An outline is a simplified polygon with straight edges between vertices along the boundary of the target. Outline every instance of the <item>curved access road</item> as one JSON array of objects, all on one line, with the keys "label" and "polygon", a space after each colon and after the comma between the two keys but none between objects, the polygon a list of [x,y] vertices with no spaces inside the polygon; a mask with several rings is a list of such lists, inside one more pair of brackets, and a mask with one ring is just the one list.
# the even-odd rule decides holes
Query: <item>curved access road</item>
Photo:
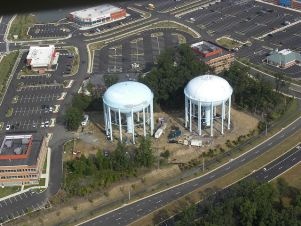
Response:
[{"label": "curved access road", "polygon": [[[144,198],[132,203],[96,217],[80,224],[85,226],[96,225],[104,225],[108,226],[123,225],[127,225],[150,213],[184,195],[191,192],[200,187],[211,182],[216,179],[225,175],[251,161],[265,152],[284,141],[287,137],[291,136],[301,128],[301,116],[299,118],[273,136],[249,151],[208,173],[202,176],[197,178],[165,190]],[[296,159],[300,160],[300,151]],[[277,171],[271,170],[268,171],[273,172],[277,173]]]}]

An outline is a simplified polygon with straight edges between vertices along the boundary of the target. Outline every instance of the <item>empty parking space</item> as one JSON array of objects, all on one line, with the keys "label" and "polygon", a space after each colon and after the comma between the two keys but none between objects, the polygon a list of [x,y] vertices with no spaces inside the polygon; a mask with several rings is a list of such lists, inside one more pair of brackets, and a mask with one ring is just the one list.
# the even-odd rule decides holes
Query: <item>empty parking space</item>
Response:
[{"label": "empty parking space", "polygon": [[184,43],[188,42],[188,35],[184,33],[180,32],[176,32],[168,29],[164,30],[163,29],[156,32],[145,32],[143,35],[125,40],[118,45],[111,46],[104,48],[101,50],[96,50],[94,54],[93,69],[93,73],[101,75],[108,73],[119,73],[121,78],[132,78],[129,74],[136,74],[150,69],[152,64],[157,61],[157,57],[167,48],[176,46],[180,43]]},{"label": "empty parking space", "polygon": [[159,33],[152,33],[151,36],[151,42],[153,53],[153,61],[156,62],[157,62],[157,58],[165,48],[165,44],[164,37],[162,32],[157,32]]},{"label": "empty parking space", "polygon": [[61,94],[56,92],[56,93],[36,95],[30,94],[24,94],[19,96],[18,99],[18,103],[23,104],[35,103],[48,102],[53,102],[57,100],[61,95]]},{"label": "empty parking space", "polygon": [[120,46],[114,46],[109,48],[108,51],[108,65],[107,72],[111,73],[122,72],[122,45],[118,45]]},{"label": "empty parking space", "polygon": [[139,71],[143,70],[145,66],[144,56],[144,52],[143,37],[135,39],[131,41],[130,40],[131,56],[131,69],[134,71]]},{"label": "empty parking space", "polygon": [[301,18],[300,14],[283,9],[251,1],[236,1],[232,0],[230,1],[223,1],[205,8],[201,8],[196,11],[186,14],[182,18],[194,23],[204,31],[216,38],[226,35],[229,35],[242,41],[246,41],[253,37],[258,37],[274,30],[280,28]]},{"label": "empty parking space", "polygon": [[53,37],[53,38],[58,37],[63,37],[68,36],[71,32],[75,30],[76,29],[68,24],[36,24],[31,27],[30,27],[28,31],[28,35],[32,38],[36,38]]}]

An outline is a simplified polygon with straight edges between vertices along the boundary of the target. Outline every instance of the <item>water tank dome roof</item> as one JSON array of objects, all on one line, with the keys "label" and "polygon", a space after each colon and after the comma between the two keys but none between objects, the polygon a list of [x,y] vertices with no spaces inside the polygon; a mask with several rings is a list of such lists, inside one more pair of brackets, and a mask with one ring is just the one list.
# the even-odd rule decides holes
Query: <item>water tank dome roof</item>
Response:
[{"label": "water tank dome roof", "polygon": [[141,83],[137,82],[129,81],[125,81],[127,82],[123,82],[117,83],[109,87],[106,91],[103,97],[103,99],[104,103],[112,108],[123,110],[123,111],[128,109],[129,110],[138,108],[149,105],[153,100],[153,94],[151,90],[145,85]]},{"label": "water tank dome roof", "polygon": [[199,76],[191,80],[186,86],[184,90],[185,96],[195,101],[200,101],[204,103],[219,102],[229,99],[232,94],[233,90],[232,88],[226,80],[218,76],[212,75],[202,75],[204,76]]}]

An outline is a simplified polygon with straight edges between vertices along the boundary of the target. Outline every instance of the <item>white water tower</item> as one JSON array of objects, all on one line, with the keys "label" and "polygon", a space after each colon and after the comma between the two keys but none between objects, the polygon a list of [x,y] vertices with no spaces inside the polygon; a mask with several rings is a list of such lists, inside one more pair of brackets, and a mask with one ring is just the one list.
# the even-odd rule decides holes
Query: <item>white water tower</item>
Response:
[{"label": "white water tower", "polygon": [[[189,129],[192,133],[193,123],[194,119],[197,119],[197,126],[198,134],[201,135],[202,133],[202,127],[210,127],[210,135],[213,136],[213,125],[216,118],[216,108],[221,106],[221,134],[224,134],[224,121],[227,117],[227,128],[230,129],[230,122],[231,100],[231,96],[233,92],[232,88],[226,80],[220,77],[213,75],[202,75],[204,76],[199,76],[191,80],[186,86],[184,90],[185,98],[185,127]],[[226,114],[226,105],[227,106],[227,116]]]},{"label": "white water tower", "polygon": [[146,125],[149,125],[150,129],[150,134],[152,135],[154,130],[153,111],[153,94],[151,90],[145,85],[141,83],[137,82],[130,81],[126,81],[115,84],[109,87],[104,94],[103,99],[104,112],[104,116],[106,135],[110,137],[111,140],[113,140],[113,127],[118,127],[119,131],[119,137],[121,142],[122,139],[123,130],[132,135],[132,142],[135,143],[135,127],[140,125],[143,129],[143,135],[146,136]]}]

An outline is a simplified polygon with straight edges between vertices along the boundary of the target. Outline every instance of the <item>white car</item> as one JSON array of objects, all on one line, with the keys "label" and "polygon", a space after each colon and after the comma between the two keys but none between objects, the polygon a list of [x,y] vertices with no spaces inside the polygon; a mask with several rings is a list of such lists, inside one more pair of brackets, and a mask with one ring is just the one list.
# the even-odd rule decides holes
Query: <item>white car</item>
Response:
[{"label": "white car", "polygon": [[49,107],[49,112],[53,112],[53,107]]},{"label": "white car", "polygon": [[44,125],[45,123],[45,127],[49,127],[49,121],[45,121]]},{"label": "white car", "polygon": [[7,130],[5,131],[9,131],[11,127],[11,125],[9,124],[7,124],[5,129]]},{"label": "white car", "polygon": [[44,128],[45,126],[44,122],[41,122],[41,128]]},{"label": "white car", "polygon": [[84,117],[83,121],[81,123],[82,126],[86,126],[89,120],[89,116],[85,114]]}]

